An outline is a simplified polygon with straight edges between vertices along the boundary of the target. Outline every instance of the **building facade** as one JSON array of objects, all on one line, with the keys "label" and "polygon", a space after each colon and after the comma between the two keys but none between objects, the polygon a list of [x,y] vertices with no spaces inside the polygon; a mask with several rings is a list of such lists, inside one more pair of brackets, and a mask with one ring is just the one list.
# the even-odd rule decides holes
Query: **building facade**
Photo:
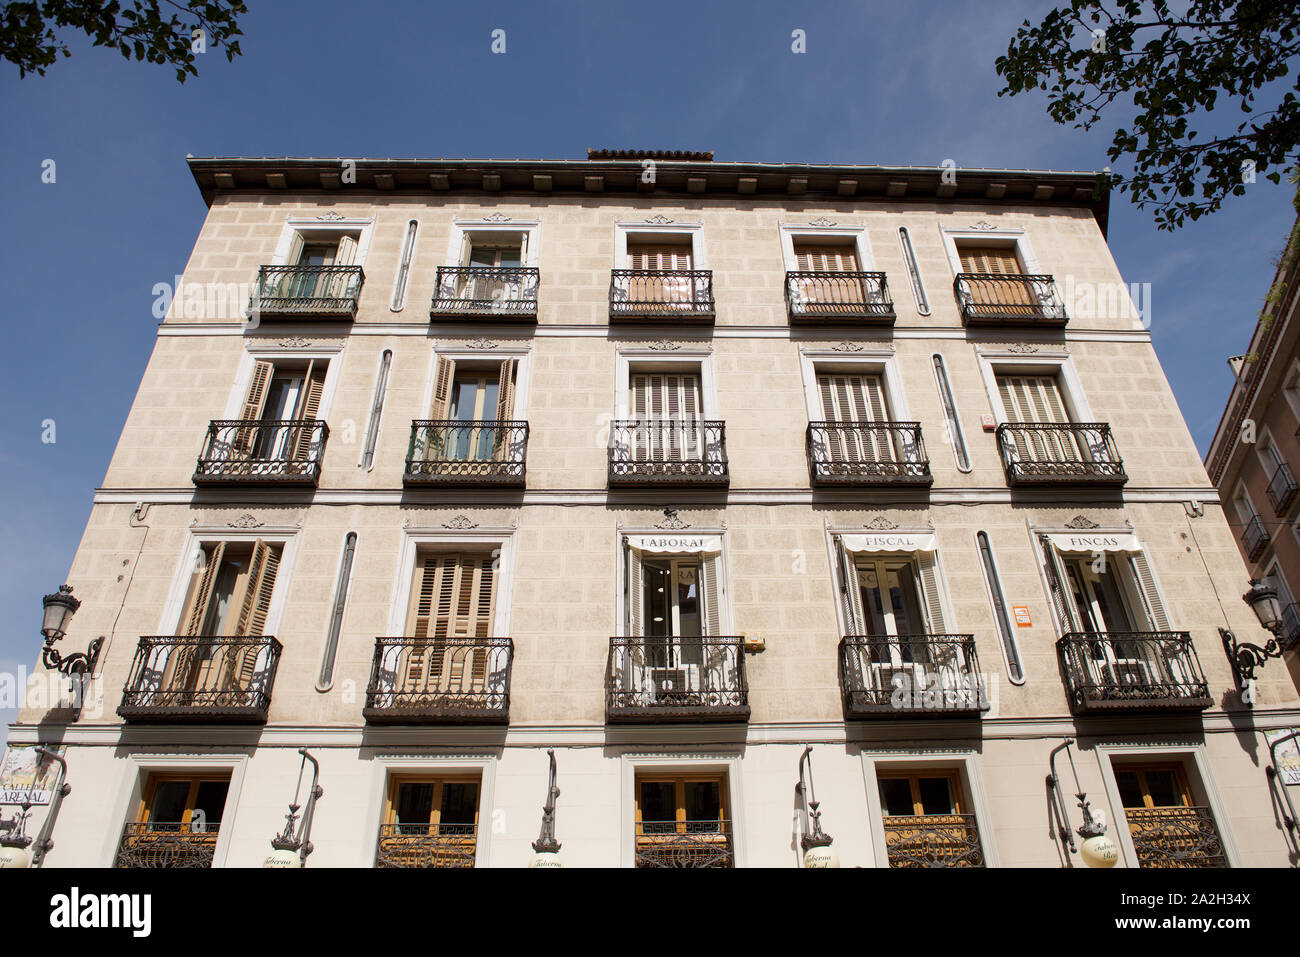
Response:
[{"label": "building facade", "polygon": [[38,703],[22,710],[9,742],[63,744],[72,791],[62,806],[48,866],[260,865],[282,823],[307,748],[321,768],[309,866],[526,865],[547,795],[548,749],[558,768],[557,834],[566,866],[802,866],[799,770],[809,745],[821,822],[842,865],[1062,866],[1078,860],[1053,833],[1044,780],[1061,743],[1126,865],[1285,866],[1296,858],[1267,781],[1265,731],[1300,724],[1300,701],[1283,668],[1263,669],[1253,710],[1241,705],[1218,629],[1262,643],[1236,541],[1105,241],[1106,198],[1091,174],[715,163],[710,154],[592,152],[586,161],[190,159],[209,211],[166,318],[67,579],[83,603],[62,643],[72,649],[105,638],[83,713]]},{"label": "building facade", "polygon": [[1261,317],[1254,330],[1246,353],[1229,361],[1237,378],[1206,457],[1207,471],[1216,486],[1252,579],[1268,583],[1278,591],[1283,617],[1277,640],[1294,683],[1300,688],[1300,590],[1300,468],[1300,322],[1297,318],[1297,289],[1300,285],[1300,224],[1289,236]]}]

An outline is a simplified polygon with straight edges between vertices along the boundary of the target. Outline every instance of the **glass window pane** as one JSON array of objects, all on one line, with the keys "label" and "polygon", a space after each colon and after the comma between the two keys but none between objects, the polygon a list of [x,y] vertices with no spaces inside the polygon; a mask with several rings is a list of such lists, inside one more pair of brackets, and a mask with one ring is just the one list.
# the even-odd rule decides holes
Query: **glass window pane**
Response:
[{"label": "glass window pane", "polygon": [[670,781],[640,782],[640,806],[642,822],[674,822],[676,817],[675,784]]},{"label": "glass window pane", "polygon": [[882,778],[879,782],[879,788],[883,813],[888,816],[909,816],[914,814],[910,780],[901,778]]},{"label": "glass window pane", "polygon": [[1142,808],[1145,804],[1142,789],[1138,774],[1134,771],[1127,771],[1117,770],[1114,775],[1123,806],[1127,808]]},{"label": "glass window pane", "polygon": [[702,633],[698,579],[698,568],[694,565],[678,564],[676,573],[679,628],[678,634],[682,636],[699,637]]},{"label": "glass window pane", "polygon": [[441,824],[473,825],[475,820],[478,803],[478,782],[449,782],[444,784],[440,814]]},{"label": "glass window pane", "polygon": [[685,812],[687,821],[715,821],[721,819],[721,786],[719,781],[687,781],[685,785]]},{"label": "glass window pane", "polygon": [[397,825],[414,825],[427,827],[431,819],[433,797],[436,785],[432,782],[406,782],[399,785],[395,812]]},{"label": "glass window pane", "polygon": [[181,781],[168,780],[156,782],[149,818],[151,823],[177,823],[182,821],[185,813],[191,782],[187,780]]},{"label": "glass window pane", "polygon": [[951,784],[951,779],[947,777],[922,777],[917,780],[924,814],[953,814],[957,812]]},{"label": "glass window pane", "polygon": [[1181,806],[1183,802],[1182,795],[1178,785],[1176,773],[1171,769],[1147,770],[1145,775],[1150,796],[1155,807],[1166,807]]},{"label": "glass window pane", "polygon": [[666,636],[671,634],[671,596],[668,590],[670,586],[670,568],[665,565],[645,563],[643,567],[645,613],[644,618],[644,627],[646,636]]}]

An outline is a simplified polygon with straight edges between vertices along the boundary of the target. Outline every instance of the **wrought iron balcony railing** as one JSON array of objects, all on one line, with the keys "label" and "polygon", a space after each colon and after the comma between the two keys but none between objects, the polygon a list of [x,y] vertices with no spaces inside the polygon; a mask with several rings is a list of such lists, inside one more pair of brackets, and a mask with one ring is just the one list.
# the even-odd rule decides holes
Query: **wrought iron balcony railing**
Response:
[{"label": "wrought iron balcony railing", "polygon": [[996,435],[1007,481],[1010,486],[1078,484],[1093,485],[1122,485],[1128,480],[1109,426],[1105,423],[1014,423],[999,424]]},{"label": "wrought iron balcony railing", "polygon": [[712,322],[716,313],[711,270],[648,270],[614,269],[612,273],[609,299],[611,321],[625,319]]},{"label": "wrought iron balcony railing", "polygon": [[482,318],[526,320],[535,321],[537,317],[539,269],[530,267],[505,268],[476,266],[438,267],[436,291],[431,304],[431,319],[450,320],[466,318]]},{"label": "wrought iron balcony railing", "polygon": [[979,273],[961,273],[955,277],[954,290],[964,324],[1064,326],[1068,317],[1052,275],[1010,275]]},{"label": "wrought iron balcony railing", "polygon": [[1211,704],[1207,683],[1190,636],[1185,632],[1129,632],[1101,634],[1068,633],[1058,641],[1057,647],[1069,700],[1075,713],[1117,709],[1204,709]]},{"label": "wrought iron balcony railing", "polygon": [[1287,464],[1279,463],[1266,489],[1268,498],[1277,517],[1285,518],[1296,499],[1297,494],[1300,490]]},{"label": "wrought iron balcony railing", "polygon": [[375,866],[382,868],[471,868],[475,865],[477,826],[472,824],[391,824],[381,825]]},{"label": "wrought iron balcony railing", "polygon": [[286,265],[282,266],[261,266],[249,313],[263,317],[282,317],[355,318],[364,276],[361,266]]},{"label": "wrought iron balcony railing", "polygon": [[500,420],[415,420],[412,425],[403,481],[408,485],[483,486],[524,486],[529,428],[526,421]]},{"label": "wrought iron balcony railing", "polygon": [[329,430],[323,419],[293,420],[215,420],[210,423],[193,479],[196,484],[241,484],[246,483],[315,486],[319,483],[320,467]]},{"label": "wrought iron balcony railing", "polygon": [[234,722],[261,723],[266,721],[282,646],[276,638],[267,636],[149,636],[140,638],[117,713],[126,720],[162,722]]},{"label": "wrought iron balcony railing", "polygon": [[845,714],[850,717],[866,717],[876,715],[912,716],[975,715],[988,708],[973,635],[959,634],[897,636],[846,636],[839,645],[840,677]]},{"label": "wrought iron balcony railing", "polygon": [[786,299],[790,320],[839,321],[853,321],[870,320],[883,324],[892,324],[896,317],[894,306],[889,294],[885,272],[801,272],[786,272]]},{"label": "wrought iron balcony railing", "polygon": [[750,713],[742,636],[710,636],[706,637],[611,637],[606,680],[607,720],[611,722],[704,721],[747,721]]},{"label": "wrought iron balcony railing", "polygon": [[371,723],[507,723],[513,646],[511,638],[445,638],[378,637],[363,714]]},{"label": "wrought iron balcony railing", "polygon": [[614,420],[610,425],[609,482],[611,486],[682,484],[698,486],[728,486],[729,476],[725,439],[725,424],[721,421],[689,419]]},{"label": "wrought iron balcony railing", "polygon": [[806,447],[812,484],[816,486],[929,486],[933,481],[929,461],[924,447],[920,424],[916,422],[844,422],[817,421],[809,423],[806,435]]},{"label": "wrought iron balcony railing", "polygon": [[1128,822],[1132,842],[1141,867],[1188,868],[1222,868],[1228,866],[1225,852],[1209,807],[1124,808],[1124,814]]},{"label": "wrought iron balcony railing", "polygon": [[149,822],[126,824],[121,838],[115,863],[116,868],[181,868],[198,869],[211,868],[220,827],[209,824],[197,830],[192,822],[177,823]]},{"label": "wrought iron balcony railing", "polygon": [[1282,625],[1279,636],[1279,643],[1284,651],[1300,644],[1300,605],[1292,601],[1282,611]]},{"label": "wrought iron balcony railing", "polygon": [[887,853],[890,867],[903,868],[966,867],[984,867],[984,858],[974,814],[933,814],[909,816],[886,816],[883,820]]},{"label": "wrought iron balcony railing", "polygon": [[1241,539],[1248,561],[1256,561],[1271,541],[1271,537],[1260,516],[1255,515],[1247,524],[1241,535]]},{"label": "wrought iron balcony railing", "polygon": [[635,853],[636,866],[641,868],[734,868],[734,851],[731,823],[727,821],[698,821],[641,822],[637,826]]}]

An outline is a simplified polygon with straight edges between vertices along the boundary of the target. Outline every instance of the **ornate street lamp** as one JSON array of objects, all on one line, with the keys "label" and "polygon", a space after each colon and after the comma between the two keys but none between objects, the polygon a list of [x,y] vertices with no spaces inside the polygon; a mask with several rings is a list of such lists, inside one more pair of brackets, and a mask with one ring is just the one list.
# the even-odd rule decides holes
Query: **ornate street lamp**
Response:
[{"label": "ornate street lamp", "polygon": [[44,746],[37,745],[35,751],[59,763],[59,773],[54,786],[48,812],[40,830],[34,840],[25,834],[26,825],[31,813],[32,803],[21,804],[21,809],[12,820],[0,820],[0,868],[39,868],[48,852],[55,846],[51,835],[63,798],[72,790],[66,782],[67,767],[65,759],[58,753]]},{"label": "ornate street lamp", "polygon": [[45,639],[42,651],[42,662],[46,668],[56,670],[72,679],[74,698],[74,720],[79,717],[84,693],[85,676],[92,675],[104,640],[103,635],[92,641],[85,653],[77,652],[64,656],[53,645],[64,637],[73,616],[82,603],[73,596],[71,586],[63,584],[57,592],[43,596],[43,619],[41,631]]},{"label": "ornate street lamp", "polygon": [[1281,658],[1283,654],[1278,638],[1282,625],[1282,610],[1276,589],[1265,582],[1257,579],[1251,579],[1251,587],[1242,598],[1254,612],[1262,627],[1271,633],[1272,637],[1262,646],[1254,643],[1239,641],[1230,630],[1220,627],[1219,629],[1232,669],[1241,700],[1248,707],[1253,705],[1255,697],[1255,670],[1264,666],[1269,658]]},{"label": "ornate street lamp", "polygon": [[[1056,819],[1058,838],[1067,843],[1071,853],[1079,853],[1085,865],[1091,868],[1111,868],[1118,862],[1119,852],[1117,845],[1106,835],[1107,828],[1100,813],[1093,811],[1079,782],[1070,749],[1075,740],[1068,738],[1051,751],[1049,760],[1050,772],[1046,780],[1053,814]],[[1054,764],[1056,756],[1062,750],[1066,750],[1076,787],[1076,798],[1082,813],[1083,824],[1076,830],[1083,841],[1077,849],[1069,825],[1067,811]]]},{"label": "ornate street lamp", "polygon": [[561,868],[563,865],[558,855],[561,845],[556,839],[555,830],[555,821],[556,801],[560,793],[556,783],[557,774],[554,750],[548,748],[549,768],[549,778],[547,799],[543,809],[542,823],[538,840],[531,845],[535,853],[528,864],[528,868]]},{"label": "ornate street lamp", "polygon": [[804,866],[810,868],[839,868],[839,857],[832,847],[833,839],[823,831],[820,822],[820,802],[815,799],[810,758],[812,747],[807,745],[799,761],[799,783],[795,786],[800,802],[801,845],[804,850]]},{"label": "ornate street lamp", "polygon": [[[290,804],[283,832],[271,840],[273,851],[263,862],[263,868],[285,868],[294,869],[304,867],[307,856],[314,850],[310,837],[316,801],[323,795],[323,788],[318,784],[319,764],[304,747],[298,751],[303,756],[294,799]],[[300,805],[299,798],[305,765],[309,760],[313,767],[313,776],[300,826],[294,827]]]}]

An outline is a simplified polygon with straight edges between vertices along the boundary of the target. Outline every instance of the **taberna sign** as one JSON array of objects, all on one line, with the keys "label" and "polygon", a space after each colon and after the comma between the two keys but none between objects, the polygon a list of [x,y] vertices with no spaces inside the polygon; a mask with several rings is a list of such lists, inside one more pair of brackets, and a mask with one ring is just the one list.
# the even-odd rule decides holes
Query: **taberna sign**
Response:
[{"label": "taberna sign", "polygon": [[1075,533],[1049,533],[1044,537],[1061,553],[1141,552],[1142,546],[1135,535],[1123,533]]},{"label": "taberna sign", "polygon": [[627,535],[628,546],[642,552],[660,553],[705,554],[722,553],[722,535],[713,535],[673,533],[669,534],[637,535]]}]

